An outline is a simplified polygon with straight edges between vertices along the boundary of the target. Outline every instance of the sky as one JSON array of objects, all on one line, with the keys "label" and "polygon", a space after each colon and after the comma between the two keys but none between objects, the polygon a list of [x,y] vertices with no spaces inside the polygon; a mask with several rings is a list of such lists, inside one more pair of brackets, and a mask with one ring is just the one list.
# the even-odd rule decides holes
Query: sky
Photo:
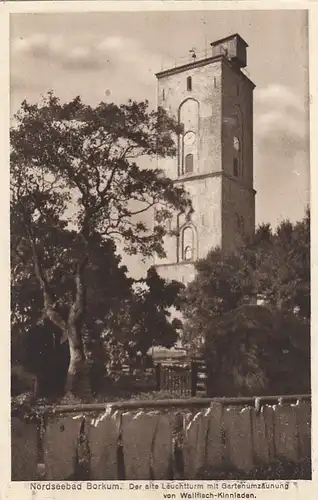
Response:
[{"label": "sky", "polygon": [[286,217],[294,221],[302,219],[309,197],[308,40],[307,35],[308,24],[306,11],[290,10],[253,10],[227,11],[212,10],[206,11],[126,12],[19,14],[11,14],[10,33],[11,112],[15,113],[24,99],[36,103],[50,89],[64,101],[80,95],[85,103],[96,104],[103,100],[122,103],[131,98],[138,100],[148,99],[152,105],[156,106],[156,71],[190,60],[189,50],[195,47],[198,52],[203,51],[213,41],[233,33],[238,33],[248,42],[247,71],[256,86],[254,93],[254,186],[256,190],[256,223],[269,222],[274,227]]}]

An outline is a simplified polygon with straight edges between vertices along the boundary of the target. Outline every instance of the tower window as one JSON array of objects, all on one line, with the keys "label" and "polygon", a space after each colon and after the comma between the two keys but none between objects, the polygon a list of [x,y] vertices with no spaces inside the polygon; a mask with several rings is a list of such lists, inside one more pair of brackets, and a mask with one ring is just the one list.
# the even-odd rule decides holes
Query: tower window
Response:
[{"label": "tower window", "polygon": [[193,249],[189,246],[187,246],[184,250],[184,259],[185,261],[189,261],[193,259],[192,250]]},{"label": "tower window", "polygon": [[233,175],[236,177],[240,176],[239,175],[239,169],[238,160],[239,159],[235,158],[233,160]]},{"label": "tower window", "polygon": [[193,155],[192,153],[185,155],[185,173],[192,173],[193,171]]},{"label": "tower window", "polygon": [[191,226],[187,226],[183,229],[182,233],[181,244],[182,244],[181,251],[182,260],[186,261],[190,261],[194,259],[194,240],[195,238],[193,229]]},{"label": "tower window", "polygon": [[187,78],[187,89],[188,91],[192,91],[192,77],[190,76],[188,77]]},{"label": "tower window", "polygon": [[165,89],[163,89],[162,92],[162,99],[165,100]]},{"label": "tower window", "polygon": [[234,137],[233,140],[233,146],[235,150],[236,151],[240,151],[240,143],[238,138],[236,137]]}]

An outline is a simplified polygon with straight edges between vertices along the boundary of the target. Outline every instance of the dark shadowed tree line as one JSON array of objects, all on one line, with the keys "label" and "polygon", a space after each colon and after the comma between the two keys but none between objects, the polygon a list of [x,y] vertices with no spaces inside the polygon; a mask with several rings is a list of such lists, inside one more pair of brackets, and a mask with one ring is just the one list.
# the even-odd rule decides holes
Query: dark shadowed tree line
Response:
[{"label": "dark shadowed tree line", "polygon": [[[209,393],[216,396],[279,394],[301,392],[310,392],[310,213],[308,209],[303,219],[295,224],[284,220],[274,232],[269,225],[262,225],[257,229],[253,240],[247,242],[229,255],[218,249],[212,250],[206,258],[197,263],[197,276],[183,293],[184,341],[194,350],[202,350],[209,366]],[[258,299],[263,302],[263,306],[257,306]]]}]

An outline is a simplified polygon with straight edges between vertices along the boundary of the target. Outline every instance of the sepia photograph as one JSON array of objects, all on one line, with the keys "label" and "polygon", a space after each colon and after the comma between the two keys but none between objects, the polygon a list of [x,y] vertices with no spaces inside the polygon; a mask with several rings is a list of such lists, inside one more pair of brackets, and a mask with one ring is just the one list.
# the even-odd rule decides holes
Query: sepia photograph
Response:
[{"label": "sepia photograph", "polygon": [[[312,480],[311,409],[311,329],[309,75],[308,11],[299,9],[113,10],[66,12],[10,13],[10,233],[11,321],[11,481],[31,481],[31,489],[56,490],[63,480],[66,489],[120,489],[123,484],[139,489],[135,481],[146,480],[153,490],[160,480],[167,498],[258,498],[247,489],[262,483],[265,490],[287,489],[287,481]],[[219,481],[233,481],[227,489],[219,489]],[[236,493],[242,480],[247,493]]]}]

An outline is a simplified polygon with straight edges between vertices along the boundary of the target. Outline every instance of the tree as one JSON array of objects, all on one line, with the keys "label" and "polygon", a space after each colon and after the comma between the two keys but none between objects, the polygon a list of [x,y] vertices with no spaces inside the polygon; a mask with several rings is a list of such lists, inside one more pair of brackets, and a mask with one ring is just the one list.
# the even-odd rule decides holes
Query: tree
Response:
[{"label": "tree", "polygon": [[193,282],[189,284],[184,294],[183,311],[185,319],[184,329],[186,342],[198,345],[198,340],[206,338],[213,334],[211,327],[211,322],[215,317],[219,317],[245,304],[255,303],[257,297],[261,296],[269,305],[283,311],[296,312],[300,317],[309,318],[310,314],[310,214],[308,209],[303,220],[293,224],[289,221],[283,221],[274,233],[269,225],[263,224],[256,231],[253,240],[247,242],[231,254],[226,254],[218,248],[211,250],[207,257],[196,264],[197,274]]},{"label": "tree", "polygon": [[181,321],[171,317],[171,306],[178,311],[180,307],[179,300],[180,292],[185,286],[176,281],[168,282],[158,276],[154,266],[148,270],[146,278],[138,280],[133,284],[131,295],[119,304],[120,310],[117,310],[115,320],[103,336],[109,355],[109,363],[119,367],[124,363],[132,364],[144,358],[151,347],[162,346],[169,348],[177,341],[181,327]]},{"label": "tree", "polygon": [[[105,382],[105,366],[112,377],[112,369],[121,369],[123,363],[133,364],[144,357],[150,347],[158,345],[170,346],[177,340],[179,323],[175,320],[171,321],[169,309],[172,305],[178,307],[177,299],[182,285],[176,282],[168,283],[159,277],[154,268],[149,269],[146,278],[136,281],[126,276],[127,268],[120,265],[120,257],[114,254],[115,249],[111,242],[101,241],[90,254],[89,263],[85,271],[85,281],[87,289],[87,304],[83,319],[83,344],[85,355],[91,364],[91,384],[94,393],[104,390]],[[17,367],[14,371],[21,374],[21,367],[37,376],[38,396],[60,396],[63,392],[69,357],[68,346],[59,342],[62,333],[43,314],[43,300],[33,273],[32,261],[30,259],[21,269],[20,279],[15,279],[12,284],[11,296],[12,312],[12,363]],[[51,278],[51,289],[54,296],[59,298],[59,308],[63,307],[62,298],[66,295],[70,285],[66,272],[67,265],[65,270],[57,269],[57,273]],[[54,246],[54,251],[58,251],[58,247]]]},{"label": "tree", "polygon": [[150,347],[157,346],[171,347],[178,340],[178,330],[181,326],[181,322],[175,318],[171,322],[171,309],[172,305],[178,311],[180,306],[179,301],[180,292],[185,286],[176,281],[167,282],[158,275],[155,268],[151,267],[147,273],[146,279],[139,282],[141,286],[136,291],[131,316],[131,326],[135,330],[137,339],[136,348],[142,355],[146,354]]},{"label": "tree", "polygon": [[[147,102],[138,103],[131,101],[124,105],[101,103],[95,108],[83,104],[78,96],[67,104],[61,104],[58,98],[50,92],[39,104],[32,105],[24,101],[15,118],[16,123],[11,132],[11,239],[14,258],[23,263],[31,259],[36,283],[43,300],[43,315],[62,333],[60,341],[69,343],[70,359],[68,371],[67,390],[78,395],[83,394],[86,377],[87,365],[83,342],[83,322],[87,304],[87,285],[85,281],[85,272],[89,265],[91,251],[99,244],[119,237],[126,252],[146,257],[155,254],[164,255],[163,240],[165,229],[161,223],[175,210],[184,211],[191,205],[183,188],[178,188],[157,169],[139,167],[142,156],[149,159],[159,156],[174,156],[176,150],[173,134],[178,131],[177,125],[163,110],[149,111]],[[64,297],[57,297],[52,290],[52,276],[57,273],[68,282]],[[149,227],[137,217],[156,206],[156,226]],[[63,238],[57,252],[49,241],[48,233],[57,238],[63,234]]]},{"label": "tree", "polygon": [[207,338],[203,351],[208,367],[208,396],[215,397],[259,396],[265,395],[290,394],[299,394],[310,393],[310,330],[308,320],[301,319],[290,312],[284,312],[262,306],[244,305],[219,317],[215,317],[210,323],[210,327],[213,334]]},{"label": "tree", "polygon": [[286,220],[279,224],[275,232],[260,240],[256,240],[248,250],[250,254],[251,269],[256,293],[263,296],[270,305],[285,311],[297,312],[301,318],[310,318],[310,212],[308,207],[302,220],[295,223]]},{"label": "tree", "polygon": [[310,271],[311,267],[310,262],[310,212],[308,208],[304,218],[295,224],[292,224],[288,221],[283,222],[278,228],[276,232],[276,244],[278,257],[276,263],[276,267],[277,283],[273,293],[274,297],[280,304],[283,309],[293,310],[297,309],[299,317],[310,318]]},{"label": "tree", "polygon": [[[43,312],[43,296],[34,275],[32,257],[28,258],[24,264],[14,256],[16,252],[12,251],[12,263],[17,264],[12,268],[15,272],[11,287],[11,358],[13,364],[21,365],[28,371],[36,374],[38,381],[38,395],[45,395],[60,394],[63,388],[69,359],[69,351],[67,343],[60,344],[62,333],[46,316]],[[102,344],[100,335],[110,318],[110,310],[115,314],[118,303],[130,297],[132,280],[126,276],[127,269],[120,265],[120,259],[115,253],[115,246],[109,241],[102,241],[89,248],[89,260],[83,276],[86,286],[86,306],[83,316],[83,348],[86,358],[91,360],[91,368],[95,373],[98,368],[101,378],[104,370],[104,362]],[[65,300],[72,284],[72,277],[69,273],[69,269],[72,263],[65,256],[56,268],[51,268],[50,289],[56,301],[56,305],[63,316],[67,313],[67,305]],[[49,232],[41,241],[58,255],[67,244],[69,237],[68,231],[61,231],[59,237]],[[47,267],[47,261],[43,263]]]}]

